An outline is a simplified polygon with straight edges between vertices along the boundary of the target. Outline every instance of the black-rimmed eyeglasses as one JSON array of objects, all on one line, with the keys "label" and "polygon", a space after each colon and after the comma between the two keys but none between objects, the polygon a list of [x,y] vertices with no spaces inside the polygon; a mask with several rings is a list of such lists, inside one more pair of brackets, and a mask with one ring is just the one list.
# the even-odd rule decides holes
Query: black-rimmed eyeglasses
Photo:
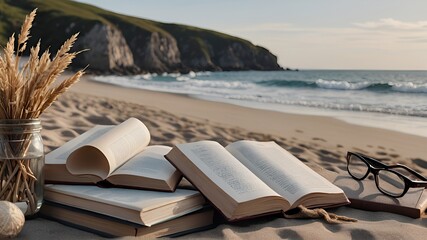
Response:
[{"label": "black-rimmed eyeglasses", "polygon": [[[362,180],[366,178],[370,172],[374,175],[376,185],[380,192],[386,195],[397,198],[404,196],[409,188],[416,188],[427,187],[427,179],[412,169],[404,165],[399,164],[393,165],[387,165],[375,159],[359,153],[349,152],[347,154],[347,171],[355,180]],[[413,177],[419,180],[412,180],[400,172],[404,172],[405,174],[415,176]]]}]

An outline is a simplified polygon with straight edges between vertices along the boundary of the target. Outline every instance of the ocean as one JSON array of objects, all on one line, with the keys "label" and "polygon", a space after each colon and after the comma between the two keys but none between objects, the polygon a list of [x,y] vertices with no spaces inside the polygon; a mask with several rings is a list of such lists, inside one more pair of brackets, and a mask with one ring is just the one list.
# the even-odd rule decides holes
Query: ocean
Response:
[{"label": "ocean", "polygon": [[94,80],[129,87],[157,91],[186,94],[192,97],[235,104],[249,107],[301,114],[332,116],[352,123],[395,130],[427,137],[427,71],[394,71],[364,70],[302,70],[298,71],[246,71],[224,72],[191,72],[187,74],[168,73],[162,74],[149,74],[130,76],[96,76]]}]

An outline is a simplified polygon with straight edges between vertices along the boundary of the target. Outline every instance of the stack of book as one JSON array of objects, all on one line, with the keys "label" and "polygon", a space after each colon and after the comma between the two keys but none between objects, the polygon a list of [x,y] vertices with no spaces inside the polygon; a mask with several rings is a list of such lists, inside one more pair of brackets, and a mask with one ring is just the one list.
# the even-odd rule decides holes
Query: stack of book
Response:
[{"label": "stack of book", "polygon": [[207,205],[206,201],[199,191],[188,189],[177,189],[178,184],[182,178],[182,174],[171,165],[163,156],[172,148],[165,146],[148,146],[150,139],[150,133],[144,124],[135,118],[131,118],[117,126],[97,126],[68,142],[46,155],[45,162],[45,190],[44,197],[45,201],[40,211],[41,215],[68,225],[97,233],[104,236],[143,236],[148,238],[182,234],[207,228],[213,225],[213,209]]},{"label": "stack of book", "polygon": [[[172,148],[165,146],[149,146],[150,134],[145,125],[134,117],[116,126],[97,126],[46,155],[45,176],[46,181],[45,194],[46,204],[42,207],[41,214],[78,227],[116,236],[139,235],[152,237],[181,233],[212,226],[214,206],[227,220],[231,221],[287,211],[301,205],[308,207],[331,207],[344,205],[349,203],[344,192],[304,164],[294,156],[273,142],[239,141],[224,147],[214,141],[202,141],[177,145]],[[176,188],[183,176],[190,181],[197,190]]]}]

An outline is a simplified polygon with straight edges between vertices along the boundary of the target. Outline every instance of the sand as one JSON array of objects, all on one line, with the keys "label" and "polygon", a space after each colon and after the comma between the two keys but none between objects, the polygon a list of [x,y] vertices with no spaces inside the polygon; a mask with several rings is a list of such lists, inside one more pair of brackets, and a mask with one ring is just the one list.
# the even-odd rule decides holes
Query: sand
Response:
[{"label": "sand", "polygon": [[[195,99],[188,96],[131,89],[90,81],[87,76],[65,94],[42,116],[43,136],[47,153],[97,124],[117,124],[132,116],[138,118],[146,124],[152,135],[151,144],[173,145],[179,143],[208,139],[217,141],[224,145],[240,139],[250,139],[262,141],[275,141],[306,163],[320,166],[333,171],[345,170],[345,155],[347,151],[359,151],[387,162],[397,162],[407,164],[427,177],[427,151],[425,151],[426,138],[387,130],[354,125],[330,117],[290,114],[248,108],[227,104]],[[269,217],[231,224],[222,224],[212,230],[186,235],[185,238],[272,239],[286,238],[297,239],[347,239],[351,238],[376,239],[418,239],[427,236],[427,219],[414,219],[389,213],[371,212],[357,210],[347,207],[333,209],[334,212],[359,219],[357,223],[331,225],[319,220],[293,220],[274,217]],[[27,222],[20,237],[32,239],[49,239],[60,234],[62,239],[90,239],[98,236],[39,218]]]}]

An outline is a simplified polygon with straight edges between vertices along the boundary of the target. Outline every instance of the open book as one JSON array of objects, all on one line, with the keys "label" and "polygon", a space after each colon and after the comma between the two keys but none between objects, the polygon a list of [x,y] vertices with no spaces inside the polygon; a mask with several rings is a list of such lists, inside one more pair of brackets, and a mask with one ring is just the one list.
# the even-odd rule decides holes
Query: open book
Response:
[{"label": "open book", "polygon": [[107,182],[113,185],[118,186],[152,189],[166,191],[174,191],[182,176],[163,156],[172,149],[167,146],[148,146],[150,139],[150,133],[144,124],[136,118],[130,118],[119,125],[113,126],[98,125],[86,132],[46,155],[45,162],[45,180],[49,183],[103,183]]},{"label": "open book", "polygon": [[219,209],[228,220],[235,220],[288,210],[296,207],[301,204],[307,207],[333,207],[348,204],[349,202],[343,191],[312,170],[294,156],[273,142],[259,142],[246,140],[233,143],[224,148],[219,143],[211,141],[203,141],[176,145],[165,157],[198,189]]},{"label": "open book", "polygon": [[183,189],[177,189],[174,193],[134,189],[116,188],[101,188],[96,186],[47,184],[44,189],[44,198],[48,201],[98,213],[142,225],[149,226],[182,216],[200,209],[205,205],[205,199],[198,191]]}]

